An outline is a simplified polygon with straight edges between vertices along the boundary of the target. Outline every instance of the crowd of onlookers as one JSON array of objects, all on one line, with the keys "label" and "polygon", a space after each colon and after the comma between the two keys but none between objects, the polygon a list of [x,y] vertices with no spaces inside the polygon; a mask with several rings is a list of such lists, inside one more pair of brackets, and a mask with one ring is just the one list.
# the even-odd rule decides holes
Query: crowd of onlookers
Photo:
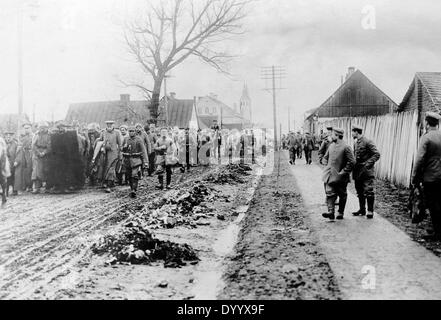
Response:
[{"label": "crowd of onlookers", "polygon": [[107,121],[104,129],[96,123],[85,125],[61,121],[50,125],[44,121],[36,126],[29,123],[22,124],[19,133],[3,130],[0,144],[4,149],[2,178],[4,194],[18,195],[23,192],[38,193],[42,192],[65,193],[83,188],[86,184],[103,187],[106,192],[111,192],[115,185],[132,184],[134,176],[141,178],[145,175],[151,176],[155,173],[158,177],[158,188],[163,189],[170,188],[172,171],[177,170],[184,172],[193,166],[202,165],[207,166],[214,162],[229,161],[236,157],[243,158],[265,152],[267,142],[265,130],[234,130],[220,129],[216,122],[210,129],[200,129],[158,128],[153,124],[128,126],[124,125],[115,128],[115,121]]}]

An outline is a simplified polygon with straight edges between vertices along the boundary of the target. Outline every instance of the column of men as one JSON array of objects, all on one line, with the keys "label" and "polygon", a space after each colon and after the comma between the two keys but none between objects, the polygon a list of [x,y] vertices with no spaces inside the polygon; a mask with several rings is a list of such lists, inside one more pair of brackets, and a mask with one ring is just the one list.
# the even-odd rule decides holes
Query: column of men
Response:
[{"label": "column of men", "polygon": [[[12,188],[12,196],[24,192],[38,193],[43,192],[65,193],[82,188],[88,179],[91,186],[101,185],[108,194],[113,190],[116,184],[129,185],[131,189],[130,196],[135,197],[139,181],[145,173],[151,176],[156,173],[158,177],[157,189],[171,189],[172,167],[178,166],[183,173],[188,168],[199,164],[210,165],[210,156],[226,155],[233,150],[238,155],[244,150],[240,145],[244,134],[237,131],[221,130],[215,123],[212,129],[199,130],[157,129],[154,124],[143,126],[139,124],[129,127],[125,125],[115,128],[115,122],[108,120],[105,129],[101,129],[98,124],[92,123],[83,128],[77,123],[70,125],[63,121],[50,128],[47,123],[40,123],[34,134],[30,123],[23,124],[21,135],[17,139],[14,132],[5,132],[6,151],[10,172],[7,182],[6,193]],[[226,143],[232,144],[231,149]]]},{"label": "column of men", "polygon": [[289,159],[290,164],[295,165],[296,163],[296,158],[301,159],[304,152],[305,158],[306,164],[310,165],[312,162],[312,152],[315,148],[316,140],[315,136],[308,132],[305,132],[303,136],[299,131],[295,133],[291,131],[286,137],[282,138],[282,145],[286,147],[289,150],[290,160]]}]

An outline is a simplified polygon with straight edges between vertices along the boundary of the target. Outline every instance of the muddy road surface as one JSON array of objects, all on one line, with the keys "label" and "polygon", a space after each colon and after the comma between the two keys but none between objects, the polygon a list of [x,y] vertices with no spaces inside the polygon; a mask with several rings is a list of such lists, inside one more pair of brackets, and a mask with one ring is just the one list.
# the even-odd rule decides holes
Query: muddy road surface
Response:
[{"label": "muddy road surface", "polygon": [[[155,189],[158,179],[154,176],[145,178],[140,187],[138,198],[134,201],[128,197],[128,187],[118,187],[114,193],[107,194],[101,189],[88,188],[77,193],[59,195],[45,194],[34,195],[26,194],[9,198],[5,208],[0,209],[0,299],[53,298],[51,293],[57,289],[54,284],[68,274],[70,270],[90,254],[90,245],[111,228],[123,221],[131,211],[135,210],[143,204],[157,197],[162,192]],[[173,184],[181,184],[200,176],[209,169],[203,168],[194,168],[187,174],[174,174],[173,179]]]},{"label": "muddy road surface", "polygon": [[321,248],[318,240],[311,228],[309,219],[304,208],[302,198],[297,188],[295,179],[290,171],[286,153],[281,153],[281,162],[276,155],[274,171],[270,174],[263,176],[253,198],[245,217],[234,254],[228,263],[225,275],[225,287],[219,298],[228,299],[341,299],[341,294],[334,275]]}]

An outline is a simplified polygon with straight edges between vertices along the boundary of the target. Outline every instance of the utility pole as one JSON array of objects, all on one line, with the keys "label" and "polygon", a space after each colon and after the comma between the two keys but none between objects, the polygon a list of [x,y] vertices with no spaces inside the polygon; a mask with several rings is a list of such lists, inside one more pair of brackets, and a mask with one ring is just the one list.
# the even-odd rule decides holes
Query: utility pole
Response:
[{"label": "utility pole", "polygon": [[17,25],[18,47],[18,54],[17,58],[18,68],[18,114],[21,116],[23,113],[23,5],[21,1],[19,1],[18,6]]},{"label": "utility pole", "polygon": [[288,132],[292,131],[290,129],[290,107],[288,104]]},{"label": "utility pole", "polygon": [[[273,116],[274,138],[274,148],[276,151],[278,146],[277,131],[277,119],[276,96],[276,91],[284,89],[286,88],[281,88],[280,84],[282,79],[286,77],[286,73],[283,67],[277,66],[272,66],[270,67],[262,67],[262,71],[261,78],[265,80],[271,80],[272,88],[266,88],[263,90],[272,91],[273,101]],[[276,79],[280,82],[278,88],[276,85]]]}]

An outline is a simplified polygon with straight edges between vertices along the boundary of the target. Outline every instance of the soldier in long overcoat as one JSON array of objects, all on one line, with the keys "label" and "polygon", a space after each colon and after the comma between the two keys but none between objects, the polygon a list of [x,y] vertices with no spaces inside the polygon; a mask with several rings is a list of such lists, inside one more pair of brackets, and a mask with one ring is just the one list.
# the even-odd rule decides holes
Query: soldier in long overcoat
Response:
[{"label": "soldier in long overcoat", "polygon": [[322,141],[320,147],[318,151],[318,159],[320,164],[322,164],[323,157],[324,157],[328,149],[330,144],[332,143],[332,139],[331,137],[333,129],[333,127],[331,126],[329,126],[325,129],[327,129],[327,134],[323,136],[322,137]]},{"label": "soldier in long overcoat", "polygon": [[[355,182],[355,186],[357,193],[360,208],[357,212],[353,212],[353,215],[358,216],[365,216],[370,219],[373,218],[374,208],[374,200],[375,196],[374,191],[374,181],[375,177],[374,166],[381,156],[374,143],[363,135],[363,128],[359,126],[355,125],[352,128],[352,135],[354,139],[357,139],[354,150],[356,162],[353,172],[353,178]],[[368,212],[366,216],[366,201],[367,203],[367,210]]]},{"label": "soldier in long overcoat", "polygon": [[50,144],[49,125],[43,122],[38,125],[38,131],[35,135],[32,142],[32,161],[33,165],[32,176],[32,182],[33,184],[31,192],[35,194],[39,192],[41,187],[45,189],[47,180],[48,168],[48,159],[50,152]]},{"label": "soldier in long overcoat", "polygon": [[14,137],[15,133],[11,131],[5,133],[5,141],[7,145],[7,155],[9,162],[10,170],[11,174],[9,178],[8,176],[7,183],[7,195],[9,192],[10,186],[12,186],[12,195],[17,195],[17,191],[15,190],[14,179],[15,173],[15,169],[14,165],[17,153],[18,144],[16,140]]},{"label": "soldier in long overcoat", "polygon": [[122,145],[121,136],[119,132],[114,129],[114,121],[106,121],[107,128],[104,130],[99,139],[99,140],[103,141],[103,146],[105,155],[104,178],[104,183],[103,185],[107,193],[111,192],[116,180],[116,164],[119,158]]},{"label": "soldier in long overcoat", "polygon": [[15,168],[15,175],[14,179],[15,185],[15,190],[20,191],[30,191],[32,186],[32,146],[33,135],[32,130],[32,125],[26,122],[23,126],[24,133],[20,137],[14,166]]},{"label": "soldier in long overcoat", "polygon": [[132,126],[128,128],[128,135],[124,138],[122,146],[123,164],[130,186],[131,190],[130,195],[132,198],[136,197],[136,192],[138,188],[138,182],[142,175],[144,168],[148,162],[148,157],[146,149],[144,143],[136,132],[136,128]]},{"label": "soldier in long overcoat", "polygon": [[350,174],[355,163],[354,155],[351,149],[343,140],[344,130],[339,128],[334,128],[332,136],[334,143],[331,144],[324,158],[326,166],[324,170],[322,179],[325,184],[326,198],[328,212],[323,214],[323,217],[333,220],[335,219],[335,203],[338,195],[339,199],[339,206],[337,219],[343,219],[347,198],[347,185],[350,179]]},{"label": "soldier in long overcoat", "polygon": [[304,139],[303,148],[305,155],[306,164],[311,164],[312,162],[312,152],[314,149],[314,137],[308,132],[306,132]]},{"label": "soldier in long overcoat", "polygon": [[412,184],[416,186],[422,183],[424,191],[424,196],[427,207],[430,213],[433,227],[433,233],[429,233],[423,236],[425,240],[433,241],[434,240],[441,240],[441,198],[440,194],[441,186],[441,132],[439,129],[439,122],[441,118],[439,114],[432,112],[427,112],[425,122],[426,132],[421,138],[412,174]]}]

